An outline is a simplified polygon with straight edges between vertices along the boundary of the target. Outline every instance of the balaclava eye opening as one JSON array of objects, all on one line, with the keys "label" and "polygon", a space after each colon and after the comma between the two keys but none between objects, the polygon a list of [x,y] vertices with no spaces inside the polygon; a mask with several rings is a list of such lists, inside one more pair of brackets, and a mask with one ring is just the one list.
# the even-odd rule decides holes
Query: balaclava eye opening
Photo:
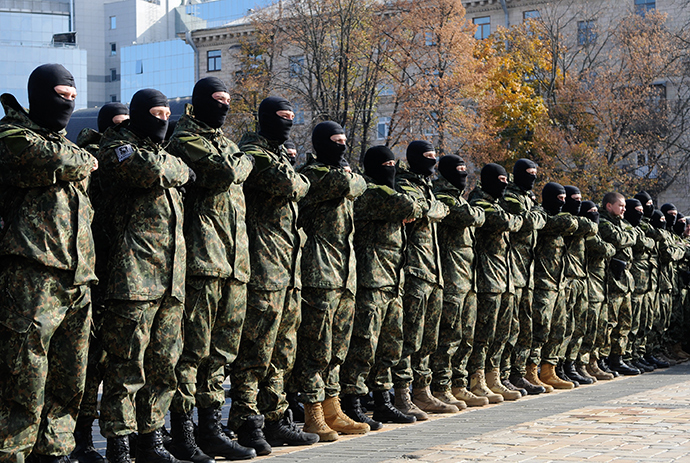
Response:
[{"label": "balaclava eye opening", "polygon": [[130,123],[129,128],[135,133],[143,138],[149,138],[155,143],[162,143],[165,138],[168,126],[168,121],[157,118],[150,113],[151,108],[162,106],[169,107],[167,97],[159,91],[154,89],[143,89],[138,91],[134,94],[130,103]]},{"label": "balaclava eye opening", "polygon": [[436,158],[431,159],[424,156],[424,152],[435,152],[433,145],[426,141],[418,140],[410,143],[407,148],[406,153],[407,161],[412,172],[427,177],[432,175],[434,167],[437,161]]},{"label": "balaclava eye opening", "polygon": [[519,159],[515,164],[513,170],[513,182],[519,187],[526,191],[532,190],[536,181],[537,176],[527,172],[527,169],[533,168],[537,168],[537,164],[528,159]]},{"label": "balaclava eye opening", "polygon": [[666,221],[666,230],[672,231],[677,219],[677,216],[669,213],[669,211],[674,210],[678,211],[674,204],[670,203],[666,203],[661,206],[660,210],[664,214]]},{"label": "balaclava eye opening", "polygon": [[553,182],[548,182],[542,190],[542,207],[551,215],[556,215],[560,213],[565,202],[557,197],[562,194],[566,194],[565,188],[560,184]]},{"label": "balaclava eye opening", "polygon": [[394,190],[395,184],[396,166],[384,166],[381,164],[395,159],[393,152],[388,148],[384,146],[375,146],[367,150],[363,159],[364,173],[369,177],[377,184],[387,186]]},{"label": "balaclava eye opening", "polygon": [[598,206],[592,201],[587,200],[582,202],[580,208],[579,215],[589,219],[593,222],[598,224],[600,216],[598,210],[594,212],[588,212],[593,208]]},{"label": "balaclava eye opening", "polygon": [[63,98],[54,90],[57,85],[64,85],[76,88],[74,78],[71,73],[60,64],[45,64],[36,68],[31,74],[28,81],[29,118],[38,125],[51,131],[58,132],[67,126],[75,106],[75,101]]},{"label": "balaclava eye opening", "polygon": [[463,158],[457,155],[446,155],[440,158],[438,170],[443,177],[462,192],[466,187],[466,183],[468,172],[466,171],[460,171],[456,168],[459,166],[467,166]]},{"label": "balaclava eye opening", "polygon": [[661,210],[655,209],[652,214],[650,221],[653,226],[658,229],[666,229],[665,215]]},{"label": "balaclava eye opening", "polygon": [[499,199],[503,197],[507,184],[506,182],[502,182],[498,177],[503,176],[507,177],[507,172],[503,166],[493,163],[489,163],[483,167],[480,174],[481,180],[481,189],[490,195],[495,199]]},{"label": "balaclava eye opening", "polygon": [[227,88],[221,80],[215,77],[207,77],[200,80],[195,84],[192,97],[192,103],[194,110],[194,117],[198,120],[203,122],[213,128],[218,128],[222,127],[229,109],[229,105],[220,102],[211,96],[217,92],[228,92]]},{"label": "balaclava eye opening", "polygon": [[285,99],[281,97],[268,97],[261,102],[258,112],[259,126],[259,134],[269,140],[281,144],[288,140],[293,121],[278,116],[276,113],[281,110],[292,111],[293,109],[290,103]]},{"label": "balaclava eye opening", "polygon": [[641,212],[635,209],[637,207],[642,206],[641,202],[637,199],[626,199],[626,210],[624,214],[624,219],[634,227],[639,225],[643,216],[644,216],[644,212]]},{"label": "balaclava eye opening", "polygon": [[654,206],[653,203],[648,205],[647,203],[653,199],[650,194],[645,191],[641,191],[633,197],[636,199],[642,204],[644,212],[644,217],[651,218],[652,214],[654,210]]},{"label": "balaclava eye opening", "polygon": [[577,194],[581,194],[580,190],[577,187],[570,185],[564,187],[566,196],[564,205],[562,208],[562,212],[566,212],[572,215],[578,215],[580,208],[581,204],[581,200],[575,200],[570,196]]},{"label": "balaclava eye opening", "polygon": [[331,121],[325,121],[318,124],[314,129],[312,133],[312,143],[317,160],[327,165],[336,167],[341,166],[343,167],[349,165],[345,158],[345,154],[347,150],[347,145],[337,143],[331,139],[331,136],[339,134],[345,134],[344,129],[338,123]]},{"label": "balaclava eye opening", "polygon": [[103,133],[109,128],[116,125],[113,121],[113,117],[120,115],[129,115],[129,110],[127,106],[122,103],[116,102],[109,103],[106,103],[99,111],[97,120],[98,126],[98,132]]}]

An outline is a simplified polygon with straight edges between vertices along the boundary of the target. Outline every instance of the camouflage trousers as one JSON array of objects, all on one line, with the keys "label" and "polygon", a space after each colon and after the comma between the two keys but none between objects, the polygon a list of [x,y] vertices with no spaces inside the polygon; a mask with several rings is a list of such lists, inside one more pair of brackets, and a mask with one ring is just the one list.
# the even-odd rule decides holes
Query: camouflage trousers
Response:
[{"label": "camouflage trousers", "polygon": [[672,297],[672,305],[669,323],[669,326],[665,334],[664,341],[667,345],[672,345],[677,343],[686,341],[688,333],[684,330],[685,326],[684,320],[686,317],[685,313],[687,294],[687,290],[683,287]]},{"label": "camouflage trousers", "polygon": [[588,284],[586,279],[578,279],[574,278],[569,280],[569,286],[567,308],[567,314],[568,318],[572,324],[572,334],[568,342],[564,341],[562,350],[564,350],[563,355],[558,356],[568,361],[575,362],[578,358],[588,325],[589,306],[588,299]]},{"label": "camouflage trousers", "polygon": [[171,411],[179,413],[190,413],[194,407],[220,409],[225,402],[225,394],[223,384],[225,377],[225,365],[233,363],[237,355],[246,311],[246,284],[233,278],[221,278],[194,276],[188,276],[186,280],[185,305],[183,324],[183,350],[176,367],[177,389],[171,404]]},{"label": "camouflage trousers", "polygon": [[423,388],[430,385],[432,373],[429,363],[429,357],[437,349],[439,326],[443,304],[443,290],[438,284],[426,281],[408,274],[405,278],[403,301],[403,346],[400,362],[392,370],[394,388],[402,388],[409,387],[411,383],[414,388]]},{"label": "camouflage trousers", "polygon": [[73,286],[74,273],[47,267],[20,257],[5,257],[0,262],[0,340],[0,462],[15,462],[32,451],[44,455],[68,455],[74,447],[73,433],[83,391],[87,363],[89,330],[91,323],[91,301],[89,285]]},{"label": "camouflage trousers", "polygon": [[[463,323],[464,310],[468,299],[469,292],[451,293],[444,291],[443,298],[443,305],[439,327],[438,347],[430,358],[432,373],[432,381],[431,386],[433,391],[438,392],[448,391],[452,390],[453,368],[453,360],[458,351],[463,340],[463,330],[466,328]],[[475,301],[475,312],[476,310],[476,299]],[[474,330],[474,324],[471,329]]]},{"label": "camouflage trousers", "polygon": [[[516,359],[517,343],[521,330],[520,320],[521,314],[521,307],[524,288],[515,288],[515,292],[511,300],[513,307],[510,312],[512,319],[510,323],[510,329],[500,361],[500,374],[501,379],[509,379],[511,372],[513,363]],[[531,325],[528,330],[531,334]],[[531,313],[530,315],[530,324],[531,322]]]},{"label": "camouflage trousers", "polygon": [[565,285],[559,289],[557,299],[552,312],[551,321],[548,338],[542,349],[542,362],[557,365],[559,361],[564,359],[565,353],[565,347],[569,341],[572,334],[573,325],[572,318],[572,311],[568,306],[569,286]]},{"label": "camouflage trousers", "polygon": [[[554,290],[539,289],[535,289],[533,299],[533,308],[532,312],[533,318],[533,337],[528,362],[536,365],[540,365],[542,361],[542,351],[549,338],[552,318],[556,304],[559,300],[559,292]],[[565,302],[560,297],[561,303]]]},{"label": "camouflage trousers", "polygon": [[79,418],[97,419],[99,415],[98,412],[98,399],[99,389],[105,373],[105,365],[106,357],[101,340],[101,332],[103,316],[105,310],[104,306],[97,307],[94,303],[93,308],[93,326],[91,331],[88,354],[86,377],[84,391],[79,412]]},{"label": "camouflage trousers", "polygon": [[386,391],[393,387],[391,369],[398,364],[402,351],[403,338],[402,329],[402,300],[396,287],[376,288],[368,288],[358,287],[356,296],[354,321],[349,349],[346,359],[341,368],[340,381],[343,395],[366,395],[370,389],[376,391]]},{"label": "camouflage trousers", "polygon": [[670,291],[661,291],[657,293],[657,308],[654,313],[654,319],[652,324],[652,328],[648,337],[649,350],[656,353],[661,347],[664,333],[667,330],[670,323],[670,312],[672,295]]},{"label": "camouflage trousers", "polygon": [[628,341],[624,355],[624,360],[627,361],[639,357],[638,350],[641,338],[644,337],[646,320],[647,317],[645,303],[647,299],[648,292],[643,293],[635,292],[631,296],[631,328],[628,337]]},{"label": "camouflage trousers", "polygon": [[651,353],[651,349],[648,349],[648,340],[653,327],[654,320],[658,312],[657,308],[658,294],[654,291],[648,291],[643,298],[642,311],[640,319],[640,328],[633,349],[633,354],[638,357]]},{"label": "camouflage trousers", "polygon": [[588,364],[592,360],[599,360],[599,347],[604,345],[602,332],[605,332],[607,316],[603,310],[604,305],[604,301],[594,301],[590,298],[587,309],[587,324],[585,333],[579,354],[578,363]]},{"label": "camouflage trousers", "polygon": [[[475,328],[473,348],[468,361],[468,370],[471,374],[481,369],[493,370],[500,367],[500,358],[504,344],[508,337],[512,320],[512,314],[507,310],[512,308],[511,300],[514,296],[509,293],[477,293],[477,317]],[[501,310],[508,320],[502,320],[500,328],[498,324],[499,314]]]},{"label": "camouflage trousers", "polygon": [[[533,317],[532,313],[533,295],[533,289],[526,287],[524,288],[516,288],[514,303],[516,306],[516,311],[514,312],[517,316],[517,329],[511,329],[511,333],[506,348],[508,352],[509,348],[511,353],[509,357],[506,352],[503,357],[501,369],[503,379],[507,378],[511,375],[516,375],[522,377],[526,374],[526,365],[532,344],[533,330]],[[515,317],[512,323],[516,323]]]},{"label": "camouflage trousers", "polygon": [[247,296],[246,315],[239,348],[237,356],[231,370],[231,391],[232,405],[228,419],[228,427],[236,431],[248,416],[261,414],[258,405],[259,386],[267,378],[283,312],[287,293],[287,288],[275,291],[266,291],[255,287],[250,284],[247,288]]},{"label": "camouflage trousers", "polygon": [[182,351],[182,331],[183,303],[166,292],[162,298],[149,301],[108,300],[104,317],[103,344],[107,356],[101,403],[101,416],[100,423],[101,433],[105,438],[128,435],[133,432],[149,433],[162,427],[176,388],[175,368]]},{"label": "camouflage trousers", "polygon": [[632,320],[631,293],[613,293],[609,292],[607,299],[607,304],[608,318],[607,331],[610,335],[604,348],[601,354],[623,356],[627,346],[627,340],[631,325]]},{"label": "camouflage trousers", "polygon": [[[474,342],[474,334],[477,316],[477,294],[472,290],[467,293],[461,316],[462,334],[461,339],[457,349],[451,360],[452,370],[452,387],[469,387],[469,374],[467,366]],[[437,390],[442,391],[441,386]]]},{"label": "camouflage trousers", "polygon": [[344,288],[335,290],[306,287],[302,289],[302,322],[298,331],[297,352],[294,371],[294,380],[302,402],[313,403],[323,402],[326,397],[337,397],[340,392],[340,380],[339,375],[341,366],[345,360],[349,347],[355,311],[355,298],[351,291]]}]

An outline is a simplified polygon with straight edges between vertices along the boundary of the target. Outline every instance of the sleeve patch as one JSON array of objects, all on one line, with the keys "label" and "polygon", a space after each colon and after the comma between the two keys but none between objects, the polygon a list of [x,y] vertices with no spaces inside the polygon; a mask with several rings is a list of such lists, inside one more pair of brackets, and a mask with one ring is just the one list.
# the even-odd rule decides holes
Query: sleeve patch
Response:
[{"label": "sleeve patch", "polygon": [[129,144],[125,145],[123,145],[116,148],[115,147],[115,152],[119,162],[122,162],[127,159],[132,155],[134,151],[133,147]]}]

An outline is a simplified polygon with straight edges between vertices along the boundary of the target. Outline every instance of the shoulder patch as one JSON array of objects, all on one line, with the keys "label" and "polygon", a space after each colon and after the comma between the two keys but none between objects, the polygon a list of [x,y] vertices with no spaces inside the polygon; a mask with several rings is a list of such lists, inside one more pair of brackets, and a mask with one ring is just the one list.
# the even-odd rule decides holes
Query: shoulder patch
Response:
[{"label": "shoulder patch", "polygon": [[190,161],[195,162],[209,155],[210,151],[205,140],[201,137],[197,135],[190,135],[179,138],[180,142],[184,144],[184,148],[188,157]]},{"label": "shoulder patch", "polygon": [[12,154],[18,154],[25,150],[32,143],[27,138],[25,130],[21,128],[9,128],[0,132],[0,138],[5,144]]},{"label": "shoulder patch", "polygon": [[132,155],[134,151],[133,147],[129,144],[127,144],[118,147],[114,150],[119,162],[122,162],[127,159]]}]

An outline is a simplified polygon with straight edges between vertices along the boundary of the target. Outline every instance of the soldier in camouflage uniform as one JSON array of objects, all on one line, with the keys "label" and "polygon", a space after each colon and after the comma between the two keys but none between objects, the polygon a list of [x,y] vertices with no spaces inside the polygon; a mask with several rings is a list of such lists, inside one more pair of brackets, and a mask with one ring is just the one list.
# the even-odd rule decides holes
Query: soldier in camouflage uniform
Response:
[{"label": "soldier in camouflage uniform", "polygon": [[[596,234],[586,238],[585,243],[587,278],[587,294],[588,304],[586,320],[587,324],[580,349],[576,368],[579,373],[586,373],[597,380],[613,380],[615,375],[600,370],[598,363],[598,348],[603,345],[604,338],[601,334],[605,329],[607,317],[607,312],[603,310],[606,293],[606,271],[608,259],[615,254],[615,248],[610,244],[604,241]],[[593,201],[582,201],[579,215],[588,219],[599,225],[599,215],[598,208]]]},{"label": "soldier in camouflage uniform", "polygon": [[[434,396],[444,402],[463,409],[469,406],[482,406],[488,404],[488,398],[476,396],[466,389],[466,363],[471,350],[476,318],[476,293],[474,271],[474,228],[483,226],[485,218],[484,210],[480,207],[470,205],[462,196],[466,184],[467,174],[465,161],[458,155],[446,155],[439,160],[439,172],[442,176],[434,182],[434,192],[438,200],[444,203],[449,209],[449,215],[439,224],[438,231],[444,287],[443,292],[443,306],[439,331],[439,342],[437,350],[431,357],[431,367],[433,372],[432,387]],[[462,370],[462,384],[454,379],[454,371]]]},{"label": "soldier in camouflage uniform", "polygon": [[507,173],[502,166],[495,164],[486,164],[481,171],[481,186],[476,187],[470,195],[470,205],[482,208],[485,214],[484,226],[477,228],[475,246],[476,259],[477,315],[473,349],[468,361],[468,370],[471,374],[470,390],[474,395],[486,397],[491,403],[501,402],[505,400],[516,400],[522,396],[520,392],[506,388],[500,381],[500,361],[504,347],[509,337],[513,318],[511,313],[515,292],[511,273],[510,254],[510,234],[519,231],[523,225],[524,219],[519,215],[507,212],[499,203],[507,187]]},{"label": "soldier in camouflage uniform", "polygon": [[[335,122],[327,121],[317,125],[312,132],[312,143],[316,158],[311,158],[301,172],[311,182],[309,191],[299,204],[300,210],[299,223],[307,235],[302,257],[302,323],[298,331],[297,354],[293,378],[305,408],[305,429],[318,434],[323,441],[337,440],[337,432],[348,434],[366,433],[371,427],[380,428],[380,423],[367,419],[368,423],[355,422],[341,410],[339,372],[348,350],[354,316],[356,285],[356,263],[353,245],[354,233],[353,201],[366,190],[366,182],[360,175],[352,173],[345,157],[347,146],[343,128]],[[359,406],[359,397],[346,394],[342,407],[352,415]]]},{"label": "soldier in camouflage uniform", "polygon": [[108,356],[101,403],[101,432],[107,439],[106,455],[110,463],[130,462],[128,436],[138,430],[137,458],[151,462],[177,462],[162,445],[161,429],[176,387],[175,367],[182,349],[181,330],[184,298],[185,256],[182,198],[176,187],[184,185],[190,179],[190,171],[184,162],[161,149],[170,113],[166,96],[156,90],[144,89],[135,93],[130,104],[131,119],[105,131],[99,154],[102,169],[101,180],[112,188],[110,196],[101,206],[110,213],[111,219],[106,227],[112,235],[108,264],[109,272],[106,291],[106,310],[104,316],[103,348]]},{"label": "soldier in camouflage uniform", "polygon": [[[357,289],[353,329],[347,357],[341,368],[340,383],[347,402],[357,401],[372,390],[375,404],[373,420],[379,422],[409,423],[417,421],[414,416],[404,415],[391,404],[389,390],[393,387],[391,369],[399,362],[402,351],[402,300],[401,296],[403,279],[404,224],[421,217],[421,209],[411,197],[395,191],[395,158],[391,150],[383,146],[375,146],[366,151],[363,161],[367,189],[354,203],[355,238],[354,245],[357,262]],[[351,417],[357,421],[366,422],[361,407],[356,409]]]},{"label": "soldier in camouflage uniform", "polygon": [[[406,156],[410,170],[398,169],[396,177],[396,189],[412,198],[422,210],[422,217],[406,225],[407,245],[405,253],[403,309],[403,349],[400,362],[392,369],[396,408],[405,414],[415,416],[417,420],[427,419],[426,411],[446,413],[458,411],[457,407],[441,402],[432,395],[430,387],[432,374],[429,364],[429,357],[437,348],[439,324],[442,310],[442,290],[443,284],[437,232],[437,225],[448,213],[448,207],[436,199],[432,191],[431,177],[436,161],[436,153],[432,144],[425,141],[413,141],[407,146]],[[413,388],[413,399],[410,395],[410,384]]]},{"label": "soldier in camouflage uniform", "polygon": [[[92,423],[98,416],[98,394],[105,370],[105,354],[101,342],[101,330],[105,305],[105,284],[92,287],[93,325],[90,339],[87,372],[84,393],[74,434],[76,445],[70,457],[82,463],[106,462],[94,447],[92,440]],[[98,112],[98,131],[87,127],[80,132],[77,139],[77,145],[85,149],[95,156],[98,154],[102,134],[109,128],[129,118],[129,108],[120,102],[106,103]],[[107,280],[108,247],[107,238],[107,231],[102,228],[102,213],[94,216],[92,226],[96,255],[96,275],[104,284]],[[91,176],[89,188],[89,195],[95,209],[103,196],[103,188],[99,179],[99,171],[95,171]]]},{"label": "soldier in camouflage uniform", "polygon": [[532,306],[534,282],[533,275],[533,260],[538,231],[545,226],[547,214],[537,203],[532,189],[536,180],[537,164],[527,159],[520,159],[515,164],[513,170],[513,181],[508,184],[504,197],[498,202],[507,212],[523,216],[523,224],[519,231],[510,234],[510,257],[511,273],[515,288],[515,295],[513,302],[511,330],[501,362],[501,372],[504,385],[510,389],[516,388],[525,390],[529,394],[537,394],[545,392],[544,387],[530,383],[526,378],[526,363],[532,343]]},{"label": "soldier in camouflage uniform", "polygon": [[[242,185],[253,168],[252,159],[240,151],[236,145],[224,135],[221,129],[229,107],[230,96],[224,83],[213,76],[197,81],[193,91],[192,105],[187,105],[167,148],[168,152],[182,159],[196,174],[196,181],[186,188],[185,207],[185,237],[187,261],[183,351],[176,367],[177,387],[171,406],[171,431],[173,443],[170,449],[176,457],[200,463],[210,463],[217,454],[228,459],[244,459],[256,456],[254,449],[243,447],[228,438],[221,430],[221,409],[225,402],[223,383],[225,366],[233,363],[236,357],[246,310],[246,285],[250,275],[248,243],[245,222],[245,203]],[[199,418],[199,437],[195,442],[192,412],[196,405]]]},{"label": "soldier in camouflage uniform", "polygon": [[[527,365],[526,379],[530,382],[544,387],[547,392],[552,392],[553,388],[570,389],[574,386],[571,382],[562,380],[556,375],[555,368],[558,362],[558,352],[565,333],[566,294],[564,288],[563,263],[565,252],[565,237],[573,234],[577,230],[578,224],[577,220],[569,214],[561,212],[566,196],[564,187],[557,183],[551,182],[546,184],[542,190],[542,206],[548,215],[545,226],[539,231],[535,253],[535,263],[534,276],[535,286],[533,304],[533,341]],[[541,364],[540,376],[537,376],[537,367]]]},{"label": "soldier in camouflage uniform", "polygon": [[[690,354],[684,351],[682,345],[687,336],[684,330],[684,309],[686,292],[686,286],[690,280],[688,272],[687,255],[675,262],[674,267],[675,274],[672,306],[671,313],[669,320],[669,327],[664,336],[664,343],[667,355],[680,363],[684,362],[690,359]],[[686,254],[688,248],[687,236],[685,235],[686,227],[686,218],[682,213],[678,212],[676,222],[673,227],[673,234],[677,244],[683,248]]]},{"label": "soldier in camouflage uniform", "polygon": [[0,238],[0,340],[0,462],[22,461],[32,450],[36,461],[69,463],[68,455],[74,446],[73,433],[84,386],[91,319],[91,301],[89,284],[97,280],[94,272],[95,256],[90,226],[93,214],[86,190],[87,178],[99,166],[95,158],[66,139],[64,130],[73,111],[76,92],[73,76],[60,64],[41,65],[31,73],[28,84],[30,108],[28,114],[10,93],[0,96],[6,115],[0,122],[0,214],[4,221]]},{"label": "soldier in camouflage uniform", "polygon": [[[244,185],[247,211],[246,220],[249,243],[251,274],[247,289],[247,308],[238,354],[231,371],[231,391],[232,405],[228,419],[228,426],[237,432],[239,444],[255,449],[258,455],[270,454],[271,450],[270,440],[275,445],[286,443],[293,445],[311,444],[319,440],[317,435],[302,433],[295,427],[290,413],[286,414],[287,404],[284,388],[285,365],[274,363],[273,357],[278,347],[276,340],[279,334],[284,333],[285,350],[295,345],[297,327],[281,325],[285,322],[297,324],[299,320],[295,313],[283,320],[283,313],[286,307],[300,308],[288,301],[288,290],[299,286],[296,260],[299,256],[300,238],[297,226],[298,213],[297,202],[304,197],[309,188],[309,181],[294,170],[282,145],[288,138],[294,116],[290,103],[281,97],[268,97],[259,105],[259,132],[244,133],[238,148],[254,158],[254,166]],[[266,435],[261,431],[266,419]]]}]

